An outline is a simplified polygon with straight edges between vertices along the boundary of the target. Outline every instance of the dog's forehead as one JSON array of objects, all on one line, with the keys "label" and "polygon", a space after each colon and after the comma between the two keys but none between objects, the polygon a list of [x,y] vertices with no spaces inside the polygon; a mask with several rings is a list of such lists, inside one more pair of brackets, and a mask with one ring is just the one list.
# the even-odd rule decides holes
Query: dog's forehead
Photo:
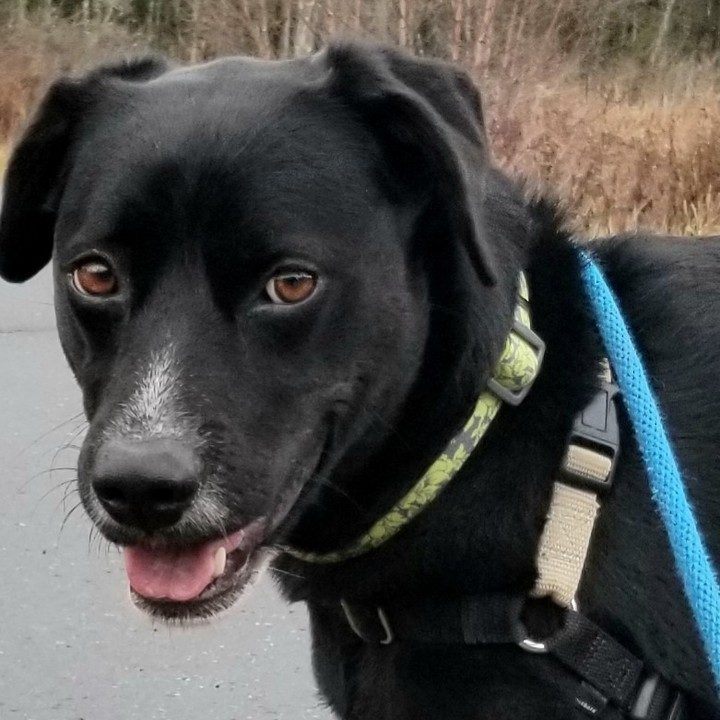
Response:
[{"label": "dog's forehead", "polygon": [[308,224],[308,228],[344,224],[359,227],[380,194],[375,175],[379,151],[372,137],[344,106],[323,91],[322,74],[311,61],[279,63],[228,59],[196,68],[175,70],[147,83],[124,86],[101,97],[96,111],[89,117],[80,134],[60,217],[60,236],[73,235],[80,227],[97,237],[113,234],[114,228],[130,214],[141,223],[208,222],[217,227],[223,223],[265,222],[269,226]]},{"label": "dog's forehead", "polygon": [[219,59],[205,63],[174,68],[141,85],[154,88],[184,85],[198,90],[203,86],[212,93],[229,88],[265,91],[269,92],[290,91],[300,86],[315,83],[327,76],[329,71],[318,60],[318,56],[287,60],[268,60],[243,56],[236,56]]},{"label": "dog's forehead", "polygon": [[95,106],[86,114],[78,136],[81,152],[91,155],[102,149],[104,156],[111,161],[116,151],[121,151],[122,159],[129,163],[170,158],[190,161],[194,153],[233,160],[259,147],[270,161],[280,153],[312,143],[316,152],[325,142],[337,145],[349,137],[352,115],[326,92],[323,79],[327,74],[310,61],[263,61],[244,58],[231,58],[204,65],[172,70],[148,82],[123,82],[106,84],[96,95]]},{"label": "dog's forehead", "polygon": [[233,128],[240,130],[262,126],[290,103],[300,93],[322,83],[322,77],[317,67],[307,61],[265,61],[248,58],[229,58],[202,65],[177,68],[144,83],[127,83],[123,85],[124,93],[108,93],[107,98],[111,103],[115,100],[144,117],[151,117],[163,127],[173,127],[180,131],[193,123],[193,129],[198,130],[195,121],[201,118],[212,128],[220,127],[226,131]]}]

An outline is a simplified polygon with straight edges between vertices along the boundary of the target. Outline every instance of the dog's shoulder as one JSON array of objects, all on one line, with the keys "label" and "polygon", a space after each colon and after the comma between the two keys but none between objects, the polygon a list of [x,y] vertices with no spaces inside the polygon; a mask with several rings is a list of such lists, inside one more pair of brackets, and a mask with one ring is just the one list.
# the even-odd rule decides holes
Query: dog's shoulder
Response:
[{"label": "dog's shoulder", "polygon": [[720,326],[716,320],[720,311],[720,236],[698,238],[628,234],[601,239],[591,244],[592,251],[598,256],[615,292],[618,296],[630,323],[641,337],[664,339],[674,342],[677,351],[678,333],[692,335],[701,344],[703,338],[720,340]]},{"label": "dog's shoulder", "polygon": [[720,484],[711,480],[716,474],[716,449],[720,443],[720,431],[716,419],[720,413],[720,394],[718,383],[720,365],[720,236],[698,238],[640,235],[624,235],[601,240],[593,245],[641,352],[677,452],[687,485],[693,498],[713,556],[720,556],[720,533],[714,508],[720,497]]}]

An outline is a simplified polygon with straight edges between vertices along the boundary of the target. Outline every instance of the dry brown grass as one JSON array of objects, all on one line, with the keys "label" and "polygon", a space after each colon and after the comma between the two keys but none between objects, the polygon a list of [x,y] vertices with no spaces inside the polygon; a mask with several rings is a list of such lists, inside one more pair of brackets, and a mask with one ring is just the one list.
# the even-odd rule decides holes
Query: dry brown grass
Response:
[{"label": "dry brown grass", "polygon": [[[624,70],[609,77],[580,81],[577,69],[566,63],[540,68],[523,63],[508,73],[491,73],[490,81],[481,81],[485,91],[490,134],[495,157],[508,171],[526,177],[534,184],[564,200],[578,225],[592,234],[649,228],[661,231],[686,234],[720,232],[720,92],[703,79],[711,76],[701,67],[674,67],[664,76],[648,77]],[[78,26],[53,22],[46,25],[26,25],[16,29],[0,50],[0,143],[19,127],[49,81],[60,73],[79,70],[98,59],[139,50],[142,43],[108,25],[82,30]],[[3,150],[0,144],[0,169],[3,164]]]},{"label": "dry brown grass", "polygon": [[511,100],[499,101],[500,112],[491,112],[490,134],[496,158],[507,169],[530,179],[532,184],[553,193],[567,203],[571,214],[581,227],[593,234],[648,228],[670,233],[693,234],[720,232],[720,94],[711,89],[698,90],[690,97],[655,96],[630,101],[625,97],[614,97],[601,90],[590,90],[575,83],[559,83],[550,88],[543,84],[521,91]]},{"label": "dry brown grass", "polygon": [[144,43],[113,25],[100,23],[83,26],[49,17],[43,20],[23,23],[7,29],[2,27],[3,36],[0,45],[0,142],[8,140],[23,123],[29,112],[52,80],[59,75],[79,71],[109,57],[142,51]]}]

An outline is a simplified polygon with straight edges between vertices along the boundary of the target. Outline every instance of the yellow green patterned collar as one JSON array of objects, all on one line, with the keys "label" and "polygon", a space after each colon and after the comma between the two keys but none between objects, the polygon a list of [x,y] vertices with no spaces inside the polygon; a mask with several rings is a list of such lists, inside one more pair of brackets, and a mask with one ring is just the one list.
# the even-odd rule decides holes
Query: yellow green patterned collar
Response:
[{"label": "yellow green patterned collar", "polygon": [[492,377],[488,383],[488,389],[480,395],[472,414],[462,430],[451,440],[441,454],[409,492],[364,534],[343,549],[326,553],[315,553],[284,547],[284,551],[303,561],[319,564],[328,564],[351,559],[378,547],[392,537],[434,500],[460,469],[481,440],[503,403],[518,405],[526,395],[539,372],[545,349],[543,341],[530,329],[529,294],[525,273],[520,273],[518,287],[518,298],[514,315],[514,323]]}]

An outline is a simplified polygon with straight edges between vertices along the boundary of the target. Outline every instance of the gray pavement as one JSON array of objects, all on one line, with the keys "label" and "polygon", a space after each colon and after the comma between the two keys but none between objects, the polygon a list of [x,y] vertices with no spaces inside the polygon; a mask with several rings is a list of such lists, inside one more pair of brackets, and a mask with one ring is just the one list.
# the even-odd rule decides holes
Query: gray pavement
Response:
[{"label": "gray pavement", "polygon": [[311,677],[307,623],[304,607],[284,605],[267,580],[242,605],[211,625],[182,630],[153,624],[130,606],[119,554],[88,537],[90,524],[80,508],[68,515],[78,499],[72,484],[74,464],[83,429],[79,394],[64,361],[55,332],[49,273],[45,272],[25,286],[0,285],[0,456],[2,463],[0,493],[0,720],[328,720],[332,717],[316,698]]}]

